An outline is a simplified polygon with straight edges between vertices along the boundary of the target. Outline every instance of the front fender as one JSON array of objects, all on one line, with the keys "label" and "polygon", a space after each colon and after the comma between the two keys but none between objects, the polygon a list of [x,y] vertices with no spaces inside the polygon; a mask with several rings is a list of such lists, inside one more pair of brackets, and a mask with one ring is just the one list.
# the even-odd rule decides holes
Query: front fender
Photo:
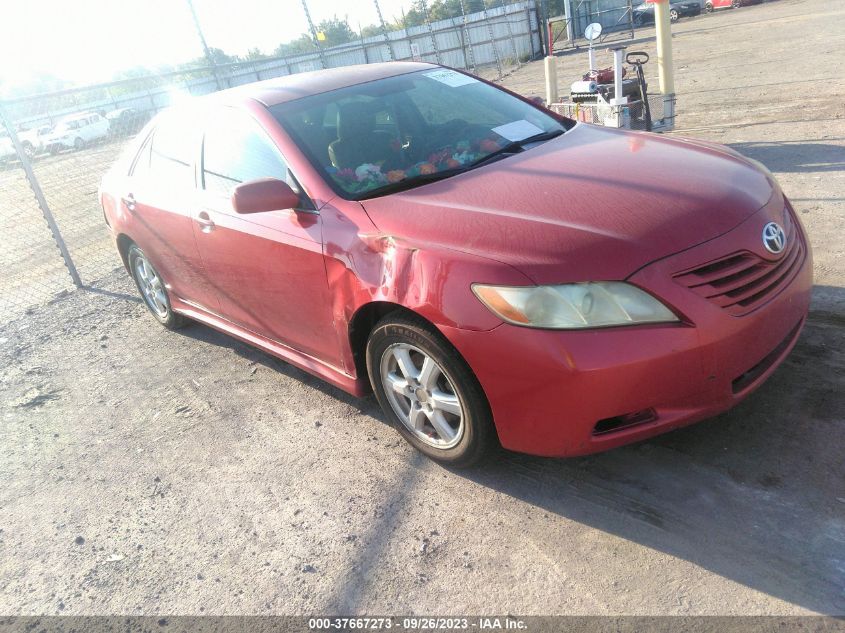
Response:
[{"label": "front fender", "polygon": [[[349,371],[354,369],[349,327],[357,311],[372,302],[386,302],[398,305],[418,314],[445,332],[454,328],[465,330],[483,331],[495,328],[503,322],[477,300],[471,289],[472,283],[491,283],[509,285],[533,285],[530,279],[509,265],[480,256],[434,245],[417,242],[378,231],[364,214],[329,204],[320,209],[324,224],[324,248],[328,282],[332,298],[332,311],[345,368]],[[341,206],[361,205],[347,201],[336,201]]]}]

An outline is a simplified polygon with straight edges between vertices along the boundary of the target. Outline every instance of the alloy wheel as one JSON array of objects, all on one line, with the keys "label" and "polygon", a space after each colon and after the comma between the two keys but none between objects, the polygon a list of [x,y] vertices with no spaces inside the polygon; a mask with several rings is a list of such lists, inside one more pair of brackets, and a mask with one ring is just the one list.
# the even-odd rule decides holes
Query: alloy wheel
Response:
[{"label": "alloy wheel", "polygon": [[422,350],[408,343],[395,343],[386,349],[381,358],[380,367],[381,381],[391,407],[403,424],[421,441],[436,449],[451,449],[461,441],[464,431],[464,408],[452,381],[444,369]]},{"label": "alloy wheel", "polygon": [[135,260],[135,270],[138,283],[145,301],[150,309],[157,315],[162,318],[166,318],[168,314],[169,310],[168,300],[161,279],[155,270],[145,257],[139,255]]}]

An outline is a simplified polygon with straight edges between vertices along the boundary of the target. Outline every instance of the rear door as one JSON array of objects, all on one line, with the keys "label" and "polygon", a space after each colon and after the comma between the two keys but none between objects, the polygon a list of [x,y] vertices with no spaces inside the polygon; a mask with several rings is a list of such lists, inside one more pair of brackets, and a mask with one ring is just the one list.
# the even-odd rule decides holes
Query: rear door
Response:
[{"label": "rear door", "polygon": [[[338,363],[338,347],[331,314],[331,304],[322,249],[321,220],[290,171],[282,154],[263,128],[247,112],[221,106],[208,120],[203,141],[203,155],[199,170],[202,199],[195,216],[195,234],[209,280],[216,288],[222,315],[246,329],[328,362]],[[239,183],[271,176],[286,181],[301,194],[301,210],[287,209],[240,215],[231,206],[231,193]]]},{"label": "rear door", "polygon": [[207,283],[193,232],[191,213],[197,202],[197,194],[195,167],[199,154],[201,131],[188,114],[171,113],[161,119],[144,143],[133,164],[121,202],[132,220],[130,237],[142,248],[166,281],[170,295],[212,312],[218,312],[216,293]]}]

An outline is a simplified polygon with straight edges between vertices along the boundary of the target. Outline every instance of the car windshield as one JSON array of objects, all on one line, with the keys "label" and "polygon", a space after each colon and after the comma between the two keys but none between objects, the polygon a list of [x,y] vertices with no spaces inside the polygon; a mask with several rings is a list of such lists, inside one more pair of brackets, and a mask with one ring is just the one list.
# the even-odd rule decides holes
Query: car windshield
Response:
[{"label": "car windshield", "polygon": [[545,140],[564,132],[566,128],[555,118],[511,95],[476,79],[449,69],[436,68],[378,80],[299,99],[272,107],[271,112],[338,193],[347,199],[362,199],[416,186],[470,169],[498,155],[521,150],[519,142]]}]

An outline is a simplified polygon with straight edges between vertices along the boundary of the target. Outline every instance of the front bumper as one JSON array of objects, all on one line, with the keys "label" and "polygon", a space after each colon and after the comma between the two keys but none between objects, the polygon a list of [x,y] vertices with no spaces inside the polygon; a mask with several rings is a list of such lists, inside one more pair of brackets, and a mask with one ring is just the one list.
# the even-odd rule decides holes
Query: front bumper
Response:
[{"label": "front bumper", "polygon": [[649,437],[713,416],[736,405],[769,377],[793,348],[808,313],[812,283],[812,256],[799,222],[792,220],[806,247],[803,258],[790,282],[764,303],[744,316],[736,316],[673,280],[673,273],[757,242],[763,225],[781,213],[766,207],[726,235],[650,265],[631,276],[628,280],[652,292],[686,317],[687,323],[625,327],[579,331],[536,330],[504,324],[486,332],[441,328],[474,370],[489,400],[500,441],[506,449],[546,456],[570,456],[602,451]]}]

